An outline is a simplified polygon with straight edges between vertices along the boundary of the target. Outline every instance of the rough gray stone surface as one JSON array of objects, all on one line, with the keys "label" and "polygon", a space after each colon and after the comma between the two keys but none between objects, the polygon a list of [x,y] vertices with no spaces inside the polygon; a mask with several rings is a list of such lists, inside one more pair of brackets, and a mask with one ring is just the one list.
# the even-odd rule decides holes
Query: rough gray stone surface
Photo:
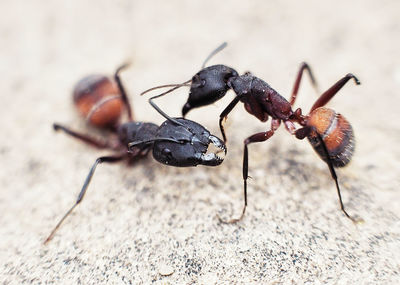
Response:
[{"label": "rough gray stone surface", "polygon": [[[33,1],[1,1],[0,34],[1,110],[0,170],[0,284],[69,284],[193,284],[263,283],[272,284],[398,284],[400,268],[399,139],[400,42],[399,1],[336,1],[329,3],[318,1],[136,1]],[[249,206],[245,218],[235,226],[218,223],[217,214],[226,218],[239,215],[242,205],[242,184],[241,177],[242,141],[249,135],[269,128],[269,123],[261,124],[239,105],[228,118],[227,127],[229,153],[225,162],[218,168],[203,167],[180,169],[160,165],[150,157],[129,168],[126,164],[100,165],[84,200],[47,246],[42,243],[55,224],[75,200],[83,181],[95,159],[106,152],[93,149],[60,133],[53,132],[51,125],[56,121],[86,132],[102,134],[86,125],[77,114],[71,102],[71,87],[84,75],[95,72],[111,74],[118,65],[129,58],[134,64],[123,75],[138,120],[160,123],[164,120],[138,95],[141,91],[159,84],[182,82],[189,79],[200,67],[207,54],[224,40],[230,45],[211,60],[210,64],[223,63],[235,68],[241,73],[250,70],[288,98],[300,63],[305,60],[312,66],[322,92],[348,72],[356,73],[363,85],[349,84],[328,104],[349,119],[355,131],[357,147],[352,163],[338,172],[347,211],[366,220],[364,224],[355,225],[340,212],[335,188],[326,165],[319,159],[307,142],[294,139],[282,127],[270,141],[250,146]],[[234,95],[231,91],[222,101],[209,107],[191,112],[188,117],[201,123],[218,136],[218,115]],[[178,116],[188,90],[183,89],[158,102],[170,115]],[[306,112],[318,96],[305,77],[297,102]]]}]

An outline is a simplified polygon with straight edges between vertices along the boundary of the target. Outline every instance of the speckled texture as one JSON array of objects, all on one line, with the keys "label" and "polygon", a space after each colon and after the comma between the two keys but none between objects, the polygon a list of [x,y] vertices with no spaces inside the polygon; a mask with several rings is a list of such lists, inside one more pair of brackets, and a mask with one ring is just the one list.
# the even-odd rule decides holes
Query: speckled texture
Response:
[{"label": "speckled texture", "polygon": [[[186,3],[179,1],[62,1],[28,1],[2,1],[0,22],[1,126],[0,157],[2,164],[0,174],[0,283],[109,284],[261,283],[396,284],[400,282],[399,138],[400,42],[399,1],[335,1],[330,4],[317,1],[201,1]],[[300,61],[311,64],[322,91],[348,72],[356,74],[362,83],[361,87],[350,83],[328,104],[351,121],[358,145],[352,163],[338,172],[346,207],[350,213],[364,218],[365,224],[355,225],[340,212],[335,189],[326,165],[320,160],[306,140],[299,142],[281,128],[270,141],[250,146],[249,206],[244,220],[236,225],[221,225],[215,215],[227,218],[240,214],[242,202],[241,160],[243,139],[250,134],[269,128],[269,124],[261,124],[238,106],[229,117],[227,125],[229,155],[220,167],[181,169],[160,165],[149,157],[128,168],[125,164],[100,165],[84,201],[47,246],[42,244],[56,222],[73,203],[90,166],[99,155],[107,154],[52,131],[51,124],[56,121],[86,132],[100,133],[87,126],[73,108],[71,94],[74,84],[87,73],[111,73],[123,61],[131,59],[134,65],[122,75],[138,120],[160,123],[164,120],[137,94],[157,84],[185,82],[198,70],[208,53],[224,40],[230,45],[211,60],[209,64],[223,63],[233,67],[241,73],[250,70],[288,99]],[[218,115],[234,95],[230,91],[225,99],[208,108],[192,111],[188,117],[201,123],[218,135]],[[187,90],[183,88],[158,103],[171,115],[178,115],[186,98]],[[307,111],[317,97],[306,77],[300,89],[297,105]]]}]

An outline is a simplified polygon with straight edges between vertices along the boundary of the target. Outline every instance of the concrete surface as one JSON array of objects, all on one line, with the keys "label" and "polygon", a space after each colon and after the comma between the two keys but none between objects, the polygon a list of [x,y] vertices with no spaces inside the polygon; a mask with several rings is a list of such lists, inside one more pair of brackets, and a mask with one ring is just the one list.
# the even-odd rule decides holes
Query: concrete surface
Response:
[{"label": "concrete surface", "polygon": [[[0,283],[5,284],[106,284],[166,284],[260,283],[277,284],[307,283],[312,284],[398,284],[400,280],[399,128],[400,52],[400,3],[396,1],[217,1],[34,1],[2,1],[0,22],[1,124],[0,158],[2,163],[0,175]],[[270,124],[261,124],[239,105],[228,119],[229,152],[225,162],[218,168],[203,167],[180,169],[160,165],[150,157],[129,168],[124,164],[100,166],[84,201],[46,247],[42,243],[56,222],[73,203],[92,162],[102,153],[52,130],[51,124],[56,121],[86,132],[100,133],[85,125],[71,104],[71,91],[75,82],[88,73],[112,73],[117,65],[130,58],[134,64],[123,76],[138,119],[162,123],[162,118],[137,94],[154,85],[186,81],[198,70],[207,54],[223,41],[229,42],[228,48],[213,58],[210,64],[222,63],[235,67],[240,73],[250,70],[288,98],[300,62],[306,61],[312,66],[322,91],[348,72],[356,74],[362,82],[361,87],[350,83],[328,104],[352,121],[357,141],[356,153],[351,164],[338,172],[347,211],[365,219],[365,224],[355,225],[340,212],[335,189],[326,166],[307,143],[294,140],[282,127],[270,141],[250,146],[249,208],[244,220],[236,225],[222,225],[216,218],[217,213],[227,218],[239,214],[242,204],[241,160],[243,139],[250,134],[267,129]],[[198,121],[219,136],[217,115],[234,96],[231,92],[220,103],[190,113],[189,118]],[[170,115],[178,115],[188,90],[183,89],[158,102]],[[297,104],[307,110],[317,97],[307,78],[302,85]]]}]

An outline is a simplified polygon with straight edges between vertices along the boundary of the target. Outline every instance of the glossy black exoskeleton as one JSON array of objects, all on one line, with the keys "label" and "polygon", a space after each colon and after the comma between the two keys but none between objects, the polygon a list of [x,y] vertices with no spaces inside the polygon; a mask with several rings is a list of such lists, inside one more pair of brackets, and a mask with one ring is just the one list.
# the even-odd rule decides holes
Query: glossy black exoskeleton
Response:
[{"label": "glossy black exoskeleton", "polygon": [[[232,223],[239,221],[244,215],[247,204],[248,154],[248,144],[265,141],[270,138],[283,122],[287,131],[298,139],[303,139],[307,137],[315,151],[328,165],[332,178],[335,182],[341,208],[344,214],[354,222],[359,222],[345,211],[341,196],[337,176],[333,167],[344,167],[351,159],[354,149],[353,131],[349,122],[341,115],[330,109],[324,107],[349,80],[353,79],[356,84],[361,84],[354,75],[349,73],[338,81],[318,98],[307,115],[303,115],[301,108],[293,109],[303,73],[307,71],[315,88],[316,82],[308,64],[302,63],[295,82],[290,100],[288,101],[264,81],[248,72],[240,76],[233,68],[223,65],[215,65],[204,68],[205,64],[210,57],[227,45],[225,43],[212,52],[206,60],[202,68],[192,79],[182,84],[175,85],[175,87],[159,95],[150,97],[149,101],[157,110],[158,106],[151,101],[191,82],[189,97],[182,110],[183,117],[192,109],[204,106],[221,99],[230,88],[237,95],[222,112],[219,119],[219,124],[224,141],[227,142],[223,124],[228,115],[239,102],[243,103],[246,111],[264,123],[271,117],[271,129],[254,134],[244,140],[243,171],[244,195],[244,205],[241,216],[227,222]],[[162,87],[173,86],[172,84],[151,88],[143,93]],[[295,124],[301,125],[298,130]]]},{"label": "glossy black exoskeleton", "polygon": [[[97,148],[114,150],[115,154],[108,156],[99,157],[92,166],[75,203],[67,212],[55,227],[44,243],[49,242],[53,237],[55,233],[62,223],[73,210],[82,200],[87,190],[96,168],[98,164],[105,162],[110,163],[125,160],[131,161],[146,156],[148,152],[152,151],[154,159],[163,164],[178,167],[187,167],[201,165],[212,166],[216,166],[222,163],[226,152],[226,148],[224,142],[217,137],[213,135],[201,125],[193,121],[182,118],[171,118],[166,116],[167,120],[159,126],[152,123],[130,121],[120,125],[114,130],[113,138],[108,138],[105,142],[84,134],[81,134],[68,128],[58,124],[54,124],[54,130],[61,130],[74,137]],[[127,96],[125,96],[126,106],[130,115],[132,114]],[[116,76],[121,84],[118,73],[122,68],[117,69]]]},{"label": "glossy black exoskeleton", "polygon": [[[187,167],[201,165],[216,166],[222,163],[226,150],[225,145],[222,140],[213,135],[201,125],[193,121],[181,118],[173,118],[182,124],[178,125],[172,121],[167,120],[159,126],[151,123],[135,122],[131,122],[121,125],[118,132],[120,138],[128,147],[128,151],[131,155],[135,155],[146,150],[152,150],[154,159],[163,164],[178,167]],[[209,152],[211,143],[215,148],[215,152]],[[221,156],[221,152],[225,153]]]},{"label": "glossy black exoskeleton", "polygon": [[211,104],[222,98],[230,88],[227,84],[230,78],[238,76],[238,73],[233,69],[229,67],[222,65],[213,65],[203,69],[193,76],[191,83],[189,95],[188,99],[182,109],[182,115],[185,116],[191,109]]}]

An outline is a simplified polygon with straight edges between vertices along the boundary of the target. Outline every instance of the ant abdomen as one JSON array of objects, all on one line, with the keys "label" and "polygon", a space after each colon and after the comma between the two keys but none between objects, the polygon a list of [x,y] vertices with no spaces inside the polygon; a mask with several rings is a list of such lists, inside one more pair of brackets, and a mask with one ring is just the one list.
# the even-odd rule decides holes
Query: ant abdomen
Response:
[{"label": "ant abdomen", "polygon": [[73,100],[79,111],[87,120],[90,123],[98,127],[106,127],[115,126],[118,122],[121,116],[123,109],[123,101],[118,87],[116,83],[108,77],[101,75],[89,75],[78,82],[75,87],[73,93]]},{"label": "ant abdomen", "polygon": [[[321,107],[314,110],[310,113],[306,125],[314,127],[324,141],[332,163],[336,167],[342,167],[348,164],[350,161],[354,152],[355,144],[354,136],[352,127],[345,117],[331,109],[323,107]],[[315,133],[312,132],[307,138],[315,150],[324,161],[327,161],[323,147],[320,143]]]}]

